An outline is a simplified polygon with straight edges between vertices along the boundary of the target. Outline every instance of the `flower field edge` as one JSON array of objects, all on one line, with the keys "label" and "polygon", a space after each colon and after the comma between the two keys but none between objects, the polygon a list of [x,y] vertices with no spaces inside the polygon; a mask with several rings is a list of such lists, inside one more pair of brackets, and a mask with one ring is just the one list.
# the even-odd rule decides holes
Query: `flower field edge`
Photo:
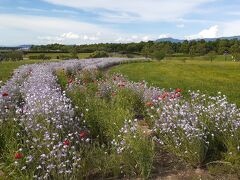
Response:
[{"label": "flower field edge", "polygon": [[215,97],[207,96],[198,92],[188,92],[190,99],[182,97],[182,89],[177,89],[171,92],[167,92],[163,89],[148,86],[147,82],[132,82],[120,74],[108,75],[97,69],[103,69],[121,63],[130,63],[128,59],[109,58],[105,59],[73,60],[62,62],[24,66],[15,72],[14,77],[1,88],[0,107],[1,112],[0,133],[1,138],[0,145],[1,158],[4,162],[4,171],[10,178],[19,177],[32,179],[51,178],[63,179],[70,178],[75,179],[81,178],[116,177],[137,177],[150,178],[153,170],[156,159],[154,157],[160,148],[171,153],[196,168],[206,167],[215,170],[226,164],[229,169],[226,173],[239,175],[240,137],[240,113],[236,105],[228,103],[226,96],[220,94]]}]

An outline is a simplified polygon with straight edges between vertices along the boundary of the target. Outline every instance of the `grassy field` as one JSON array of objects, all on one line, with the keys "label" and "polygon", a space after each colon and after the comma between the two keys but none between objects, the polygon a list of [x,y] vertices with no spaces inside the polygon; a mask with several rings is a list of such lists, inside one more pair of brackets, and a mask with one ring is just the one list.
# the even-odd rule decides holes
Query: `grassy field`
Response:
[{"label": "grassy field", "polygon": [[[22,65],[29,64],[37,63],[41,63],[45,61],[39,60],[22,60],[20,61],[8,61],[0,62],[0,81],[3,81],[4,82],[9,79],[11,75],[14,70],[15,69]],[[47,62],[49,62],[48,60]]]},{"label": "grassy field", "polygon": [[237,103],[238,106],[240,106],[240,63],[234,62],[215,61],[211,63],[212,62],[206,61],[185,61],[187,62],[172,60],[170,61],[154,62],[148,63],[144,63],[126,64],[114,67],[110,71],[111,73],[118,72],[128,76],[130,80],[136,81],[145,80],[151,84],[159,87],[168,89],[173,88],[181,88],[186,91],[189,90],[199,90],[210,95],[216,95],[219,91],[226,95],[231,102]]},{"label": "grassy field", "polygon": [[[198,56],[192,57],[183,55],[173,54],[177,57],[166,57],[167,60],[183,60],[181,61],[188,60],[195,60],[206,61],[210,61],[208,57],[206,56]],[[223,61],[232,61],[232,56],[230,55],[225,56],[223,55],[217,55],[215,59],[212,61],[218,61],[216,62]]]}]

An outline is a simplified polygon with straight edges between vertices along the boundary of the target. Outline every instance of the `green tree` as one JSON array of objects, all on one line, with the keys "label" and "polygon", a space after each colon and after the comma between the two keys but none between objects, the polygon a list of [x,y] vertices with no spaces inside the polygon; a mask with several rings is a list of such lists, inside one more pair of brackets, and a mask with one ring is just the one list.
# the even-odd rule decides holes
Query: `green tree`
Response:
[{"label": "green tree", "polygon": [[189,52],[189,45],[188,41],[183,41],[185,42],[181,43],[180,48],[180,52],[186,54],[190,53]]},{"label": "green tree", "polygon": [[233,55],[233,59],[234,61],[238,61],[239,63],[240,59],[240,53],[234,53]]},{"label": "green tree", "polygon": [[211,51],[206,55],[208,59],[212,62],[217,56],[216,52],[215,51]]},{"label": "green tree", "polygon": [[170,43],[166,43],[164,46],[163,51],[164,49],[165,54],[172,55],[174,53],[174,49],[172,47]]},{"label": "green tree", "polygon": [[149,58],[151,53],[151,49],[149,45],[145,45],[142,50],[141,53],[144,57]]},{"label": "green tree", "polygon": [[198,42],[196,45],[196,49],[195,49],[197,54],[200,55],[205,55],[206,53],[206,45],[205,41],[200,41],[202,42]]},{"label": "green tree", "polygon": [[78,59],[78,51],[76,46],[74,46],[70,49],[71,57],[71,58],[76,59]]},{"label": "green tree", "polygon": [[195,58],[194,57],[196,53],[195,47],[193,46],[191,46],[189,50],[189,55],[191,58]]},{"label": "green tree", "polygon": [[160,61],[160,60],[164,59],[166,55],[164,51],[154,51],[152,54],[152,58]]},{"label": "green tree", "polygon": [[238,43],[236,42],[235,44],[231,46],[230,51],[232,54],[239,53],[240,53],[240,47]]},{"label": "green tree", "polygon": [[224,52],[229,50],[229,45],[228,40],[219,40],[217,41],[218,43],[218,51],[217,49],[218,53],[219,54],[224,54]]},{"label": "green tree", "polygon": [[90,55],[89,58],[98,58],[109,57],[109,54],[107,52],[103,51],[96,51]]}]

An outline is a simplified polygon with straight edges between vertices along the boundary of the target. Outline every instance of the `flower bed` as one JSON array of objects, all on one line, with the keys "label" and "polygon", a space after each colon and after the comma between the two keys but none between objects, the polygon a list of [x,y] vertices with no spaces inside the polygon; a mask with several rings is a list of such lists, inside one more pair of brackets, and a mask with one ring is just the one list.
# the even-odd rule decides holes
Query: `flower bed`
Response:
[{"label": "flower bed", "polygon": [[154,87],[149,86],[146,82],[130,82],[124,76],[117,74],[110,76],[98,70],[121,63],[128,63],[130,59],[112,58],[107,59],[70,60],[64,62],[29,65],[16,70],[12,79],[3,86],[0,91],[0,152],[3,159],[5,173],[12,177],[47,179],[51,178],[58,179],[64,179],[122,177],[138,177],[149,178],[153,169],[154,155],[160,148],[176,156],[193,167],[209,167],[215,164],[226,164],[229,169],[228,173],[234,173],[239,175],[240,159],[240,110],[233,104],[229,104],[226,97],[220,94],[216,97],[210,97],[198,92],[189,92],[190,98],[182,97],[182,89],[177,89],[170,92]]}]

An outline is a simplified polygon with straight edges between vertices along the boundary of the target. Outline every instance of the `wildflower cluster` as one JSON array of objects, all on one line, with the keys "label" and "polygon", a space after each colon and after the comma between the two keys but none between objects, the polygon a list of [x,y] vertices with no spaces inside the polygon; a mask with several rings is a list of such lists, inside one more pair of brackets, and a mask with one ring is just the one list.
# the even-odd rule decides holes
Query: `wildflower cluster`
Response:
[{"label": "wildflower cluster", "polygon": [[153,108],[155,112],[151,114],[154,114],[155,124],[153,130],[156,134],[158,138],[158,142],[164,146],[170,151],[178,155],[195,166],[204,165],[202,164],[213,160],[218,160],[222,158],[221,153],[229,153],[233,148],[236,153],[238,151],[239,143],[239,122],[240,118],[239,109],[237,109],[236,105],[228,103],[226,97],[221,95],[214,97],[207,96],[198,92],[194,92],[188,91],[192,98],[188,99],[183,99],[181,98],[164,100],[161,98],[154,101],[155,104]]},{"label": "wildflower cluster", "polygon": [[196,92],[188,91],[189,97],[183,97],[182,92],[186,91],[179,88],[171,91],[150,86],[145,81],[139,82],[132,82],[120,74],[107,75],[98,70],[129,61],[129,59],[117,58],[102,59],[70,60],[61,62],[29,65],[21,67],[14,72],[13,76],[0,90],[0,153],[0,157],[6,160],[7,167],[13,170],[9,176],[19,176],[38,179],[66,179],[91,178],[101,174],[103,178],[113,174],[117,177],[128,176],[136,176],[149,177],[153,165],[154,149],[156,142],[162,148],[184,160],[195,167],[204,165],[217,160],[225,160],[238,169],[240,165],[239,161],[240,151],[240,111],[236,105],[228,103],[226,96],[219,94],[213,97]]},{"label": "wildflower cluster", "polygon": [[[65,69],[74,72],[83,69],[90,69],[100,67],[104,67],[106,59],[90,59],[82,61],[76,60],[71,60],[64,62],[54,63],[38,64],[23,66],[15,71],[12,79],[8,81],[5,85],[1,87],[0,106],[1,123],[1,128],[6,129],[4,128],[7,124],[15,127],[13,136],[5,138],[15,138],[14,142],[9,143],[16,143],[17,149],[8,149],[10,154],[14,154],[10,165],[14,169],[20,170],[22,175],[27,176],[33,174],[32,178],[43,179],[47,179],[51,177],[60,178],[69,178],[74,176],[80,172],[82,155],[84,152],[84,146],[88,146],[91,142],[88,131],[84,126],[81,126],[80,116],[75,115],[74,109],[71,104],[71,101],[61,89],[57,82],[57,78],[54,73],[56,69]],[[127,60],[119,58],[108,59],[110,64]],[[0,133],[5,137],[4,130]],[[5,150],[1,147],[0,151]],[[8,123],[3,122],[8,120]],[[13,174],[18,172],[16,170]],[[69,84],[73,83],[69,81]]]},{"label": "wildflower cluster", "polygon": [[31,65],[27,65],[29,66],[23,66],[18,69],[14,71],[12,78],[5,83],[0,89],[0,120],[4,120],[8,116],[11,114],[11,116],[14,115],[16,110],[22,106],[23,99],[22,99],[20,91],[22,84],[27,78],[31,73],[32,68],[33,66]]}]

